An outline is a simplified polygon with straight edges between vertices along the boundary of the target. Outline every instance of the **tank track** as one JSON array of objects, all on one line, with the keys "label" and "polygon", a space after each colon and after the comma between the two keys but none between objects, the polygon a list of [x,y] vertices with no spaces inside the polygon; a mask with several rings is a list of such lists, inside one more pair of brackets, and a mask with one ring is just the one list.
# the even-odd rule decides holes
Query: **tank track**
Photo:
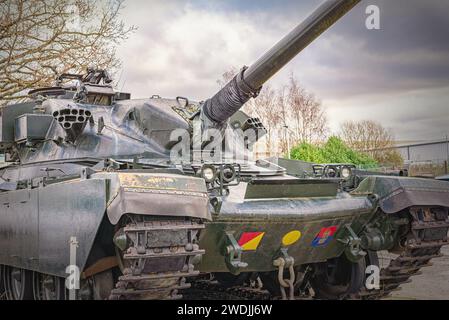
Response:
[{"label": "tank track", "polygon": [[181,299],[182,297],[178,290],[189,288],[190,284],[186,282],[186,278],[197,276],[200,272],[194,269],[194,263],[200,260],[205,251],[200,249],[197,243],[200,230],[204,228],[204,224],[191,219],[181,218],[164,219],[156,220],[152,217],[140,216],[131,216],[131,221],[124,226],[122,230],[130,240],[126,249],[118,253],[120,258],[123,275],[119,277],[115,287],[111,292],[109,299],[118,300]]},{"label": "tank track", "polygon": [[234,300],[271,300],[272,298],[271,294],[268,291],[247,286],[238,286],[229,288],[222,285],[216,281],[208,280],[196,280],[192,282],[192,287],[186,293],[186,298],[199,300],[200,299]]},{"label": "tank track", "polygon": [[421,274],[420,268],[431,266],[430,260],[442,256],[440,251],[442,246],[449,244],[447,237],[447,233],[449,228],[449,221],[447,216],[447,212],[440,215],[431,208],[411,208],[410,213],[412,219],[407,240],[404,245],[403,249],[397,258],[391,260],[387,267],[380,269],[380,290],[368,290],[365,288],[355,295],[349,297],[355,299],[374,300],[388,297],[392,292],[400,290],[400,285],[411,282],[410,277]]}]

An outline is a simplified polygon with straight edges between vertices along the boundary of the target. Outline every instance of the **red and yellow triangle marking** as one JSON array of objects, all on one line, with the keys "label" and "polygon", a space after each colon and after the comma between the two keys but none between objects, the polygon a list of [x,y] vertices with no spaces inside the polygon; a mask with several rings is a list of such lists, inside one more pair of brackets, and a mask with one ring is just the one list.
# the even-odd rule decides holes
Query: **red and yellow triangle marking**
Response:
[{"label": "red and yellow triangle marking", "polygon": [[266,232],[244,232],[241,236],[238,242],[238,243],[242,248],[243,251],[252,251],[256,250],[260,243],[265,233]]}]

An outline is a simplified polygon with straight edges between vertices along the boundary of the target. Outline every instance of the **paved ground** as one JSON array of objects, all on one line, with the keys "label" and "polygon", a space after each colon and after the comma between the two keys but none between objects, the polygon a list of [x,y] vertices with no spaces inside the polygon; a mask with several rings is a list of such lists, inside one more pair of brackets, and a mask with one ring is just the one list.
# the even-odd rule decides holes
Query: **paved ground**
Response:
[{"label": "paved ground", "polygon": [[416,300],[414,299],[425,300],[430,299],[449,300],[449,246],[447,246],[442,248],[443,257],[432,260],[433,266],[422,269],[423,274],[418,276],[412,277],[412,282],[402,285],[402,290],[395,292],[390,299],[405,299],[410,300],[408,299]]}]

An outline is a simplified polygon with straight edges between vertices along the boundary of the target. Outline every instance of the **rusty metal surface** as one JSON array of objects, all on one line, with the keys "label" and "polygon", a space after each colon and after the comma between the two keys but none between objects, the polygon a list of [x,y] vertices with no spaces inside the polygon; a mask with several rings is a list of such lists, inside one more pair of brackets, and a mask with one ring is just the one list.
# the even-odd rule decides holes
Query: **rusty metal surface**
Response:
[{"label": "rusty metal surface", "polygon": [[[193,277],[199,274],[194,265],[194,259],[198,260],[204,253],[196,243],[200,230],[204,228],[204,225],[193,220],[180,218],[167,218],[163,217],[158,220],[147,216],[138,216],[120,226],[125,234],[131,239],[129,246],[119,253],[118,257],[123,274],[118,280],[115,287],[111,292],[109,299],[179,299],[183,296],[178,294],[178,290],[190,288],[190,284],[186,283],[186,277]],[[166,229],[171,230],[171,234],[163,233]]]},{"label": "rusty metal surface", "polygon": [[116,224],[124,214],[129,213],[140,215],[181,216],[192,217],[210,220],[210,213],[208,209],[208,197],[206,188],[203,180],[198,178],[179,175],[142,173],[138,174],[128,173],[117,173],[118,182],[114,185],[115,191],[111,201],[108,206],[107,213],[112,224]]},{"label": "rusty metal surface", "polygon": [[81,275],[81,277],[85,279],[90,277],[94,275],[118,266],[118,264],[117,257],[113,256],[109,256],[109,257],[102,258],[97,261],[91,266],[87,267]]}]

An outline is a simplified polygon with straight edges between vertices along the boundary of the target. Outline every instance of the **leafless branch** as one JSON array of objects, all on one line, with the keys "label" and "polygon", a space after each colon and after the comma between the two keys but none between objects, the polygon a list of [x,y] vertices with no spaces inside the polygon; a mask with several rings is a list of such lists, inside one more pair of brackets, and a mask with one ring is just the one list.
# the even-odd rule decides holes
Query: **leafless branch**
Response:
[{"label": "leafless branch", "polygon": [[115,54],[116,45],[126,38],[135,30],[134,26],[127,27],[118,17],[123,6],[123,0],[105,1],[83,0],[9,0],[0,2],[0,102],[12,99],[17,96],[23,96],[29,88],[53,85],[56,73],[83,73],[88,66],[93,65],[99,68],[113,69],[121,65]]},{"label": "leafless branch", "polygon": [[341,133],[342,137],[348,145],[356,150],[364,152],[370,155],[380,163],[398,166],[402,164],[403,160],[401,156],[394,148],[394,136],[391,130],[388,130],[379,123],[371,120],[364,120],[362,121],[348,121],[343,123],[341,127]]},{"label": "leafless branch", "polygon": [[[288,151],[288,145],[292,146],[301,142],[318,142],[324,140],[328,131],[327,120],[325,113],[320,101],[316,99],[314,95],[308,92],[300,86],[297,80],[292,75],[288,84],[279,90],[272,89],[269,85],[265,85],[257,98],[246,103],[243,109],[246,113],[253,117],[258,117],[263,123],[267,130],[267,134],[264,140],[266,144],[266,150],[272,155],[286,154]],[[233,78],[238,71],[236,67],[230,67],[217,82],[222,87]]]}]

